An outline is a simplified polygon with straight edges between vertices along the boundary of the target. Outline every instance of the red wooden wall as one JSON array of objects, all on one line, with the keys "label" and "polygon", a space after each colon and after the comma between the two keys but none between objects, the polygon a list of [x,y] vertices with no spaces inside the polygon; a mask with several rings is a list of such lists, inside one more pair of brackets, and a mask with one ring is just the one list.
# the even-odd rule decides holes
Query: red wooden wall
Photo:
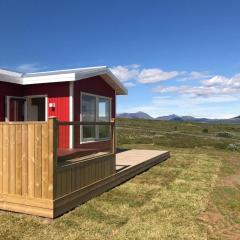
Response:
[{"label": "red wooden wall", "polygon": [[[55,108],[49,108],[48,106],[48,117],[56,117],[60,121],[69,121],[69,82],[64,82],[60,83],[53,83],[43,84],[25,85],[24,88],[24,94],[25,96],[36,95],[47,95],[48,99],[48,105],[49,107],[49,103],[55,103]],[[60,127],[59,132],[59,147],[62,148],[68,148],[69,146],[69,128],[68,126]]]},{"label": "red wooden wall", "polygon": [[5,96],[16,96],[21,97],[22,95],[23,86],[21,85],[9,83],[3,82],[0,81],[0,121],[5,121]]},{"label": "red wooden wall", "polygon": [[[0,121],[5,121],[5,96],[21,96],[42,95],[46,95],[48,98],[48,107],[49,103],[55,103],[55,108],[48,108],[48,117],[55,116],[61,121],[69,121],[69,82],[40,84],[26,85],[25,86],[14,84],[2,82],[0,80]],[[101,77],[95,77],[86,79],[74,82],[74,121],[80,121],[80,112],[81,100],[80,98],[81,92],[91,93],[97,95],[109,97],[112,99],[112,118],[115,118],[115,90],[110,87]],[[69,127],[67,126],[65,127],[60,127],[59,134],[59,147],[64,148],[69,148]],[[82,148],[98,148],[98,147],[102,149],[110,147],[110,141],[102,141],[104,142],[87,143],[81,144],[81,149]],[[75,130],[75,143],[80,143],[80,131]],[[76,146],[80,147],[80,145]]]}]

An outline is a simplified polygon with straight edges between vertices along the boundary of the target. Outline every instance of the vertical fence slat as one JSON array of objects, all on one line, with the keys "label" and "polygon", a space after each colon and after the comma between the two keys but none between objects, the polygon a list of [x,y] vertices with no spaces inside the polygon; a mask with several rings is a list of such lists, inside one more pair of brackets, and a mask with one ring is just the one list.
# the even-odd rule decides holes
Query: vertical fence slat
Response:
[{"label": "vertical fence slat", "polygon": [[16,186],[16,125],[10,125],[10,157],[9,162],[10,166],[9,181],[9,191],[11,194],[15,194]]},{"label": "vertical fence slat", "polygon": [[21,125],[16,125],[16,194],[21,195],[22,193],[22,129]]},{"label": "vertical fence slat", "polygon": [[34,175],[35,173],[34,168],[35,170],[35,131],[34,124],[29,124],[28,127],[28,194],[30,197],[34,197],[34,193],[35,179]]},{"label": "vertical fence slat", "polygon": [[41,187],[42,179],[42,153],[41,149],[42,145],[42,130],[41,125],[37,124],[35,126],[35,197],[40,198],[41,198],[42,194],[42,185]]},{"label": "vertical fence slat", "polygon": [[28,126],[25,124],[23,124],[22,127],[22,162],[22,195],[24,196],[28,195]]},{"label": "vertical fence slat", "polygon": [[44,125],[43,127],[42,125],[42,196],[43,198],[47,198],[48,196],[48,171],[49,165],[48,148],[48,125]]},{"label": "vertical fence slat", "polygon": [[9,182],[8,178],[9,174],[9,125],[4,125],[3,128],[3,143],[4,141],[3,150],[3,174],[3,193],[8,193],[8,188]]}]

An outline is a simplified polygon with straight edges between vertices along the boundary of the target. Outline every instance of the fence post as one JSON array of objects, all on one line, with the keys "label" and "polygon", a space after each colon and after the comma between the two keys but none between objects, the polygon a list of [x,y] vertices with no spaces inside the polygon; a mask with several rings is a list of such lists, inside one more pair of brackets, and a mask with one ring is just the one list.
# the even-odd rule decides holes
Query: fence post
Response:
[{"label": "fence post", "polygon": [[111,121],[112,125],[111,123],[112,135],[112,150],[113,154],[116,154],[116,140],[115,125],[115,120],[114,117]]},{"label": "fence post", "polygon": [[56,195],[56,174],[57,158],[58,152],[57,154],[58,142],[58,123],[56,117],[51,117],[48,119],[49,133],[49,191],[50,197],[51,199],[55,199]]}]

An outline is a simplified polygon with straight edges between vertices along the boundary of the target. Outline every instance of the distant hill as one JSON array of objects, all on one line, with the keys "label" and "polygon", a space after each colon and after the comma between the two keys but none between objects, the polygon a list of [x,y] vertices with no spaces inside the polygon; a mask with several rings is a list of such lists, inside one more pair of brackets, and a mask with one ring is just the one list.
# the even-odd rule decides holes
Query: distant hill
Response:
[{"label": "distant hill", "polygon": [[149,115],[146,113],[139,111],[140,112],[132,113],[123,113],[116,115],[120,118],[128,118],[143,119],[155,119],[153,118]]},{"label": "distant hill", "polygon": [[166,116],[162,116],[155,118],[152,117],[146,113],[139,111],[141,112],[131,113],[126,113],[118,114],[117,116],[120,118],[128,118],[143,119],[160,120],[169,121],[186,122],[190,122],[209,123],[213,123],[232,124],[240,124],[240,116],[228,119],[215,119],[201,118],[197,118],[190,116],[179,116],[174,114]]}]

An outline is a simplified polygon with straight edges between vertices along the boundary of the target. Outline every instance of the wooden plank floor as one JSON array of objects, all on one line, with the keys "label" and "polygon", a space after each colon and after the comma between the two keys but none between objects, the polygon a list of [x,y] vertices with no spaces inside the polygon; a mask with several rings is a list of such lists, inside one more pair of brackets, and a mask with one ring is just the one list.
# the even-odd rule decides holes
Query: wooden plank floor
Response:
[{"label": "wooden plank floor", "polygon": [[167,151],[151,150],[131,149],[133,150],[128,150],[116,154],[116,170],[119,171],[128,171],[128,169],[132,167],[140,164],[146,162],[153,160],[151,159],[161,158],[161,156],[169,155],[169,153]]}]

